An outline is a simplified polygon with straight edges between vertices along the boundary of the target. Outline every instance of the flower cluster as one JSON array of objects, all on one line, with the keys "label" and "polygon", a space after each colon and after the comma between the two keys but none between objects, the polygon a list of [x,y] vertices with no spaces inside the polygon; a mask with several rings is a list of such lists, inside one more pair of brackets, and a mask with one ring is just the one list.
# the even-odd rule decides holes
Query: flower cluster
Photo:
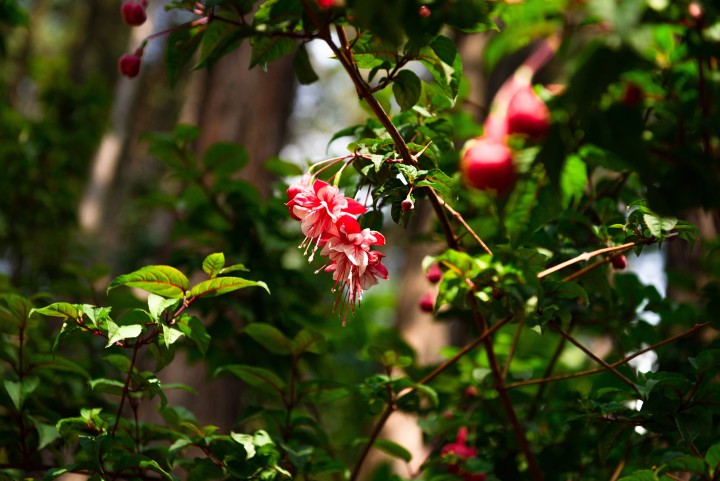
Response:
[{"label": "flower cluster", "polygon": [[449,472],[458,475],[465,481],[485,481],[487,475],[482,472],[470,472],[466,470],[465,464],[468,460],[477,457],[477,449],[466,444],[468,432],[467,427],[463,426],[458,431],[456,441],[443,446],[440,453],[442,459],[447,466]]},{"label": "flower cluster", "polygon": [[317,271],[332,272],[335,283],[333,290],[339,292],[334,307],[335,311],[339,308],[345,325],[348,308],[354,313],[355,307],[361,300],[363,291],[378,283],[380,279],[388,279],[388,272],[382,261],[384,254],[371,250],[372,246],[381,246],[386,243],[383,235],[367,228],[362,229],[355,216],[365,213],[366,209],[362,204],[343,195],[338,188],[307,174],[299,182],[292,184],[287,190],[289,214],[301,223],[301,229],[305,237],[300,247],[305,249],[305,254],[310,253],[308,261],[312,261],[316,252],[320,248],[320,254],[329,260]]}]

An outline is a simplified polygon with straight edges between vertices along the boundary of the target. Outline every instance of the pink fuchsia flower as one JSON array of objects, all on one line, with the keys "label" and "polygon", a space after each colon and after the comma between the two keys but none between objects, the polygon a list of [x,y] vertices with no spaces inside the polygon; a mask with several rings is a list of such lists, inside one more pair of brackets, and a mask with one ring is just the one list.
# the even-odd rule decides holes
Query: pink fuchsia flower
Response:
[{"label": "pink fuchsia flower", "polygon": [[367,210],[362,204],[341,194],[338,188],[319,180],[314,181],[311,187],[308,185],[310,180],[303,177],[299,184],[294,184],[288,189],[287,193],[289,200],[287,204],[293,217],[301,222],[301,229],[306,237],[301,246],[309,246],[312,240],[316,241],[309,259],[311,261],[316,250],[321,244],[324,235],[330,229],[340,217],[346,214],[358,215],[363,213]]},{"label": "pink fuchsia flower", "polygon": [[466,442],[468,431],[467,427],[463,426],[458,431],[456,441],[453,443],[446,444],[441,450],[441,456],[453,456],[458,458],[467,459],[477,457],[477,449],[467,445]]},{"label": "pink fuchsia flower", "polygon": [[325,268],[325,272],[332,272],[335,283],[334,291],[340,291],[334,307],[344,314],[343,325],[348,308],[354,313],[355,307],[362,299],[362,292],[377,284],[379,280],[388,278],[388,272],[382,261],[383,254],[370,249],[374,245],[385,245],[385,240],[383,235],[368,228],[362,230],[356,219],[349,215],[343,215],[325,235],[321,255],[328,257],[330,262]]}]

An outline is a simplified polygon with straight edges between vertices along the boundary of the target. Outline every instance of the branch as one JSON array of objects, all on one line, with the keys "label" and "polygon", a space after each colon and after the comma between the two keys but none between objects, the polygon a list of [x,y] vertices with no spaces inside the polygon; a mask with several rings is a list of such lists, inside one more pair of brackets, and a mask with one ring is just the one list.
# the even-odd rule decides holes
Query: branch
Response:
[{"label": "branch", "polygon": [[[512,428],[517,441],[521,448],[525,456],[528,466],[529,473],[533,481],[543,481],[543,474],[531,449],[524,430],[519,420],[502,378],[492,342],[486,335],[483,341],[495,383],[495,388],[499,395],[502,404]],[[476,323],[484,328],[483,333],[488,332],[486,321],[478,309],[477,300],[474,295],[469,295],[472,311],[476,319]]]},{"label": "branch", "polygon": [[[642,239],[617,246],[608,247],[589,252],[583,253],[569,260],[547,269],[537,274],[537,278],[542,278],[576,263],[589,260],[593,257],[603,254],[613,252],[624,251],[636,246],[651,244],[658,241],[653,237],[646,239]],[[668,240],[677,237],[678,233],[671,233],[665,238]]]},{"label": "branch", "polygon": [[474,239],[488,254],[493,255],[493,253],[487,245],[483,241],[466,222],[461,214],[456,211],[448,204],[444,200],[440,199],[440,201],[445,208],[465,229]]},{"label": "branch", "polygon": [[131,376],[137,359],[137,354],[140,346],[140,342],[136,342],[133,346],[133,353],[132,357],[124,385],[122,391],[121,399],[119,405],[116,417],[115,423],[110,434],[114,437],[116,433],[120,420],[125,400],[127,398],[129,390],[129,385],[131,380]]},{"label": "branch", "polygon": [[[301,0],[304,10],[319,32],[319,37],[326,42],[350,77],[360,98],[366,101],[368,105],[388,133],[405,164],[417,166],[417,162],[411,153],[405,141],[390,118],[376,98],[372,94],[372,89],[365,81],[360,73],[354,60],[350,45],[344,30],[341,26],[336,26],[337,35],[341,43],[340,47],[333,41],[328,24],[319,19],[314,9],[308,5],[308,0]],[[435,191],[429,187],[422,187],[427,191],[430,202],[443,230],[448,246],[454,249],[458,249],[459,243],[442,208],[442,202]]]},{"label": "branch", "polygon": [[568,333],[564,331],[558,326],[551,324],[549,327],[557,332],[566,340],[573,344],[594,361],[602,365],[607,370],[611,371],[615,376],[635,390],[639,395],[639,392],[635,384],[629,379],[612,366],[596,355],[572,336]]},{"label": "branch", "polygon": [[[609,364],[610,367],[615,368],[625,364],[643,354],[664,345],[692,334],[710,325],[710,321],[705,323],[697,324],[685,332],[672,336],[639,351],[621,360]],[[506,386],[507,390],[523,386],[546,383],[575,378],[607,371],[604,367],[590,370],[544,378],[515,382]]]}]

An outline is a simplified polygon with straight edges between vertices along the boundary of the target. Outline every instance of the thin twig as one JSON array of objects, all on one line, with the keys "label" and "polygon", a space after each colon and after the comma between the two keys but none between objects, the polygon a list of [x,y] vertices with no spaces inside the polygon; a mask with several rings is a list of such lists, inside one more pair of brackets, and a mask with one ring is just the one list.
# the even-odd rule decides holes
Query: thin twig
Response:
[{"label": "thin twig", "polygon": [[[648,238],[623,244],[618,246],[614,246],[583,253],[569,260],[547,269],[537,274],[537,278],[542,278],[576,263],[588,260],[595,256],[607,253],[626,250],[639,245],[650,244],[657,242],[656,238]],[[671,233],[665,238],[669,240],[672,238],[677,237],[678,233]]]},{"label": "thin twig", "polygon": [[[543,481],[543,474],[531,449],[524,429],[521,424],[502,378],[492,342],[489,337],[485,336],[483,342],[488,360],[491,369],[495,384],[495,388],[499,395],[500,399],[517,441],[526,458],[529,473],[533,481]],[[472,311],[478,325],[482,328],[482,332],[488,332],[486,321],[479,310],[476,297],[470,294],[469,298]]]},{"label": "thin twig", "polygon": [[611,371],[615,376],[638,392],[637,386],[629,379],[608,363],[596,355],[571,335],[560,328],[559,326],[551,324],[549,327],[557,332],[565,339],[577,347],[593,360],[601,365],[607,370]]},{"label": "thin twig", "polygon": [[132,357],[126,378],[122,391],[121,397],[116,417],[115,423],[110,434],[114,437],[116,433],[121,417],[122,411],[126,397],[128,396],[130,381],[131,383],[131,378],[137,358],[137,354],[140,346],[140,342],[136,342],[133,346],[133,352]]},{"label": "thin twig", "polygon": [[[567,341],[562,337],[543,374],[542,378],[548,378],[552,372],[564,349]],[[545,390],[547,385],[548,384],[541,384],[536,393],[526,416],[526,420],[529,421],[535,417]],[[572,323],[570,327],[572,329]]]},{"label": "thin twig", "polygon": [[[639,351],[621,360],[609,364],[610,367],[615,368],[625,364],[643,354],[664,345],[692,334],[710,325],[710,321],[705,323],[697,324],[685,332],[672,336]],[[524,381],[515,382],[507,385],[507,389],[511,389],[524,386],[547,383],[581,377],[607,371],[605,367],[545,378],[535,379]]]},{"label": "thin twig", "polygon": [[377,421],[363,450],[355,466],[349,479],[351,481],[356,481],[366,458],[370,451],[374,443],[391,415],[397,408],[394,402],[389,402],[386,407],[385,410]]},{"label": "thin twig", "polygon": [[464,228],[473,238],[488,254],[493,255],[493,252],[466,222],[461,214],[456,211],[447,203],[441,199],[441,202],[443,206]]},{"label": "thin twig", "polygon": [[508,353],[507,358],[502,371],[502,377],[503,383],[506,382],[507,376],[514,354],[515,353],[524,324],[523,320],[520,320],[516,328],[510,348]]}]

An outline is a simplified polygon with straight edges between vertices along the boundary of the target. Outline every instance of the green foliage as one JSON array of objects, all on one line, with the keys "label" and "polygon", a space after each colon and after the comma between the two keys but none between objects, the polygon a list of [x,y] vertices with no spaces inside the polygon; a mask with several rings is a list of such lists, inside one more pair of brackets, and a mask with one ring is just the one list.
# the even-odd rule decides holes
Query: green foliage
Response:
[{"label": "green foliage", "polygon": [[[109,106],[103,85],[74,85],[63,75],[44,72],[39,116],[26,115],[9,104],[0,107],[0,158],[7,160],[0,217],[0,242],[10,278],[0,282],[0,414],[0,479],[55,479],[66,473],[81,473],[92,479],[245,479],[356,479],[373,449],[410,468],[412,480],[523,479],[715,480],[720,470],[717,310],[720,305],[718,241],[681,218],[719,207],[718,114],[712,99],[718,97],[717,7],[709,2],[686,3],[598,0],[583,2],[528,0],[523,2],[350,0],[327,6],[311,0],[187,0],[168,3],[191,20],[166,31],[165,62],[171,87],[189,67],[209,68],[248,40],[250,69],[290,56],[300,84],[319,81],[307,44],[325,41],[371,116],[357,125],[338,129],[331,140],[349,137],[346,155],[310,166],[309,173],[372,200],[359,221],[367,229],[387,230],[386,216],[403,227],[432,209],[435,220],[410,242],[431,241],[435,249],[423,265],[437,264],[441,272],[432,309],[436,322],[453,322],[454,343],[441,349],[442,360],[426,366],[390,321],[396,291],[376,289],[357,308],[345,282],[369,283],[366,278],[345,280],[337,262],[307,267],[296,248],[302,235],[289,223],[282,179],[268,200],[241,173],[253,160],[244,147],[223,141],[198,152],[199,128],[189,125],[143,136],[150,154],[162,162],[173,191],[158,189],[141,200],[137,223],[147,224],[157,210],[169,210],[175,218],[162,265],[138,261],[108,282],[103,268],[59,267],[75,246],[74,217],[86,162],[102,131],[100,119]],[[462,144],[484,130],[466,111],[470,87],[465,80],[461,36],[496,29],[484,52],[484,66],[502,76],[507,55],[547,47],[554,59],[538,76],[564,88],[536,88],[552,112],[549,131],[541,140],[514,134],[503,140],[511,148],[518,179],[507,196],[470,189],[457,168]],[[163,381],[178,352],[203,365],[220,382],[237,381],[243,391],[235,426],[206,426],[167,392],[196,388]],[[683,243],[698,249],[692,262],[668,270],[669,295],[643,284],[635,274],[619,272],[622,257],[655,246],[675,250]],[[424,459],[379,430],[398,410],[416,417],[429,451]],[[6,55],[8,34],[33,22],[17,1],[0,1],[0,55]],[[107,302],[68,282],[68,271],[83,274],[84,282],[107,285]],[[298,167],[275,157],[264,166],[279,177],[303,174]],[[380,466],[368,479],[398,480],[407,473]],[[344,251],[350,262],[360,263],[368,251],[356,241]],[[656,365],[638,369],[635,354],[656,352]],[[389,267],[398,264],[399,248],[384,248]],[[351,321],[345,329],[331,313],[333,307]],[[314,269],[334,271],[335,279],[311,275]],[[328,238],[314,238],[321,257]],[[492,115],[505,115],[503,108],[488,102]],[[326,292],[335,280],[335,306]],[[10,78],[2,71],[3,96]],[[250,271],[255,281],[234,275]]]}]

